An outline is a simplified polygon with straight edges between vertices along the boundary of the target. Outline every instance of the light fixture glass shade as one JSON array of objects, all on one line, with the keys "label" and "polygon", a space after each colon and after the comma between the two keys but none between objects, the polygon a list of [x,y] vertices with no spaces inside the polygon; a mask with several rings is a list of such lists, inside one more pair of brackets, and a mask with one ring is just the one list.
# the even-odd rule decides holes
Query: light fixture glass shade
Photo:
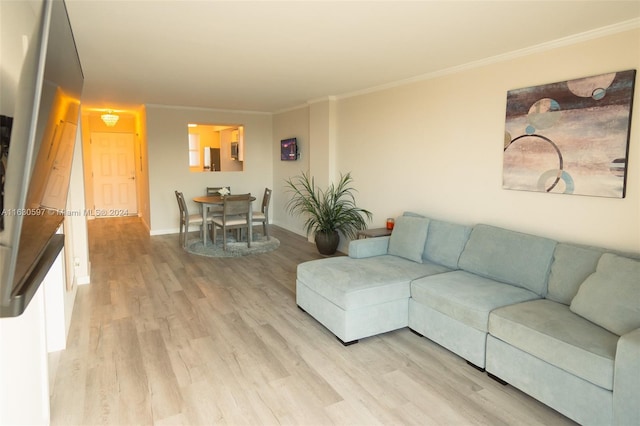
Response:
[{"label": "light fixture glass shade", "polygon": [[118,122],[119,118],[119,116],[114,114],[110,111],[108,113],[104,114],[101,115],[101,118],[105,124],[109,127],[113,127]]}]

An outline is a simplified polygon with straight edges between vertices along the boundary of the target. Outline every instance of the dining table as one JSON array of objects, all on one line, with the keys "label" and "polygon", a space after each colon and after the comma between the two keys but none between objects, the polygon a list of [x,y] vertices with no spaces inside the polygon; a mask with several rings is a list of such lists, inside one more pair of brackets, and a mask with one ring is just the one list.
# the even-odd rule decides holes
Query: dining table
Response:
[{"label": "dining table", "polygon": [[[201,205],[202,221],[202,225],[203,245],[207,247],[207,218],[208,212],[210,207],[219,206],[224,206],[224,197],[220,195],[207,195],[205,196],[198,196],[193,198],[193,201]],[[251,226],[252,218],[252,209],[250,209],[249,220],[249,226]],[[251,203],[256,200],[256,197],[252,196],[250,198]],[[247,235],[251,235],[250,231]]]}]

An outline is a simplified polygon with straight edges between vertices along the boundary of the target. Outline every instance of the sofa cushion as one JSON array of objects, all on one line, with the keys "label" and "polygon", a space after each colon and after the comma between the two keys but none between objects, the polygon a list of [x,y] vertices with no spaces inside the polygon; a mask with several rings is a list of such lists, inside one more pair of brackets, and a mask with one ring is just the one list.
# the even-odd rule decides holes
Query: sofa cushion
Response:
[{"label": "sofa cushion", "polygon": [[421,278],[411,282],[411,296],[414,300],[480,331],[487,331],[489,313],[495,308],[538,298],[536,294],[528,290],[502,283],[459,270]]},{"label": "sofa cushion", "polygon": [[397,256],[386,255],[367,258],[357,259],[343,256],[314,260],[299,264],[297,268],[297,279],[302,282],[308,287],[332,302],[344,310],[372,305],[402,298],[409,298],[410,293],[409,284],[411,280],[431,274],[440,273],[448,271],[446,267],[430,263],[416,263]]},{"label": "sofa cushion", "polygon": [[467,243],[462,253],[458,264],[461,269],[489,278],[521,287],[530,290],[543,297],[545,296],[547,288],[547,280],[556,242],[550,239],[513,231],[488,225],[479,224],[474,227]]},{"label": "sofa cushion", "polygon": [[410,216],[401,216],[396,219],[394,228],[390,237],[388,250],[388,254],[399,256],[417,262],[422,262],[422,258],[429,225],[429,218]]},{"label": "sofa cushion", "polygon": [[434,262],[446,266],[451,269],[458,269],[458,261],[471,232],[472,227],[431,219],[429,226],[423,257],[424,260]]},{"label": "sofa cushion", "polygon": [[554,258],[549,277],[547,298],[551,300],[569,305],[576,294],[583,281],[591,274],[595,272],[598,261],[605,250],[600,249],[563,243],[559,243],[556,247],[554,253]]},{"label": "sofa cushion", "polygon": [[[423,260],[439,263],[452,269],[458,269],[458,263],[461,253],[465,246],[473,227],[432,219],[430,219],[427,237],[423,255]],[[403,216],[418,217],[424,218],[426,216],[413,212],[408,211],[403,213]]]},{"label": "sofa cushion", "polygon": [[608,253],[601,255],[596,271],[583,282],[571,303],[570,308],[575,313],[616,334],[621,335],[640,327],[640,262],[635,260]]},{"label": "sofa cushion", "polygon": [[542,360],[603,388],[611,390],[613,386],[614,364],[618,336],[571,312],[568,306],[554,301],[544,299],[526,302],[497,309],[490,314],[489,323],[489,334]]}]

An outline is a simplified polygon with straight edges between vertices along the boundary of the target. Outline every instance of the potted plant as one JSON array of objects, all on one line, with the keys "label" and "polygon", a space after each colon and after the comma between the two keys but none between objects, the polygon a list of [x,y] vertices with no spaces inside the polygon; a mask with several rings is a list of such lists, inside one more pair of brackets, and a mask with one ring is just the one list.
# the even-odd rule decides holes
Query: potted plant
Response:
[{"label": "potted plant", "polygon": [[353,180],[349,172],[345,175],[341,174],[338,185],[331,183],[325,191],[316,186],[314,178],[302,172],[302,175],[296,176],[286,180],[287,187],[292,196],[286,207],[290,214],[298,214],[306,216],[304,225],[307,235],[314,233],[315,242],[319,252],[325,255],[331,255],[336,252],[340,239],[339,232],[348,237],[354,239],[358,236],[356,231],[366,229],[367,225],[365,218],[371,221],[372,213],[367,210],[357,207],[353,193],[354,189],[351,185]]}]

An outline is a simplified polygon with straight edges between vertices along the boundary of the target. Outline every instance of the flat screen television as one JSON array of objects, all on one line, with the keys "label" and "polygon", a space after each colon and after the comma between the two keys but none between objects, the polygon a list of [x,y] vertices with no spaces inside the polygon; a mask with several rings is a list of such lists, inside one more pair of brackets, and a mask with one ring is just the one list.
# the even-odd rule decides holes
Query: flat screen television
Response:
[{"label": "flat screen television", "polygon": [[[0,114],[12,118],[8,138],[7,155],[3,158],[2,195],[2,228],[0,232],[0,317],[12,317],[20,315],[26,308],[62,247],[65,238],[57,233],[64,218],[72,162],[78,122],[80,100],[84,78],[64,0],[39,0],[27,2],[1,2],[0,26],[3,54],[0,66],[2,94],[13,94],[11,103],[3,101]],[[19,70],[17,79],[5,72],[9,68]],[[23,57],[22,46],[26,39],[28,44]],[[16,55],[16,46],[21,47]]]},{"label": "flat screen television", "polygon": [[281,161],[294,161],[298,159],[298,155],[297,138],[290,138],[281,140]]}]

